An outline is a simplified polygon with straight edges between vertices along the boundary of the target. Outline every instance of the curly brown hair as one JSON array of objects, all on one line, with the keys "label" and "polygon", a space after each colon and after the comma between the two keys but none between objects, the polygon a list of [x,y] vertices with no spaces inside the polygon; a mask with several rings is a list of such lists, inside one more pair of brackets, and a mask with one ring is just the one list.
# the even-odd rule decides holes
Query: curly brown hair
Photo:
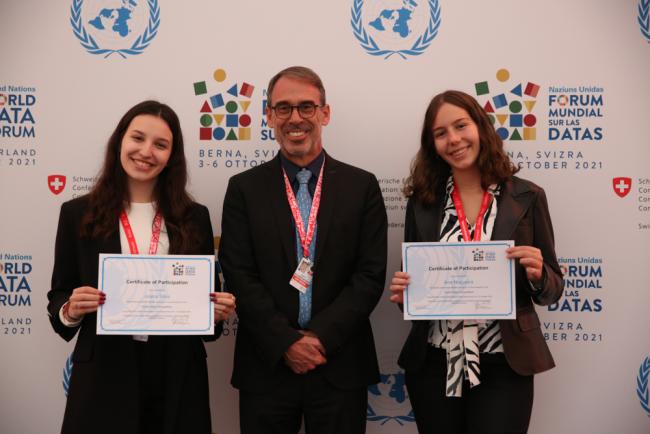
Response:
[{"label": "curly brown hair", "polygon": [[170,241],[169,253],[190,253],[197,246],[198,234],[190,226],[189,219],[194,201],[186,191],[187,177],[187,170],[182,133],[178,116],[169,106],[156,101],[149,100],[139,103],[127,111],[120,120],[108,141],[103,165],[97,181],[89,195],[89,205],[81,223],[80,234],[83,238],[105,239],[114,234],[120,214],[130,200],[126,173],[120,162],[120,152],[122,140],[132,120],[139,115],[152,115],[160,118],[170,127],[173,139],[171,154],[167,165],[158,176],[154,191],[154,197],[158,210],[164,219]]},{"label": "curly brown hair", "polygon": [[433,126],[440,107],[446,102],[465,110],[476,124],[478,129],[480,140],[480,149],[477,163],[481,176],[481,184],[484,190],[490,185],[501,183],[514,174],[519,170],[510,160],[503,148],[503,141],[496,132],[490,120],[484,110],[473,97],[463,92],[455,90],[448,90],[435,96],[431,101],[425,113],[421,136],[421,146],[411,165],[410,174],[406,180],[403,191],[406,197],[412,197],[427,205],[433,204],[436,199],[436,194],[442,187],[451,173],[451,168],[436,152],[433,133]]}]

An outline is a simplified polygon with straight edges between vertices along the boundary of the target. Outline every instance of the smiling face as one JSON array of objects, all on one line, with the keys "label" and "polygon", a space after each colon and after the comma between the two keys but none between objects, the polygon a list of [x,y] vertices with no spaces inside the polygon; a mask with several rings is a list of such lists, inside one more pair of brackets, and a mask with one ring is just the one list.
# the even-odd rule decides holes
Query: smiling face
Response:
[{"label": "smiling face", "polygon": [[443,103],[440,107],[434,121],[432,128],[436,152],[450,167],[453,173],[469,170],[478,170],[477,161],[480,151],[480,138],[478,128],[466,110],[449,103]]},{"label": "smiling face", "polygon": [[162,118],[151,115],[139,115],[134,118],[129,125],[121,141],[120,154],[120,162],[127,175],[129,191],[133,201],[150,201],[153,190],[159,175],[165,168],[171,155],[173,142],[173,135],[168,125]]},{"label": "smiling face", "polygon": [[[322,127],[328,125],[330,118],[330,109],[328,105],[316,108],[315,114],[306,120],[301,117],[297,109],[293,109],[288,119],[279,119],[274,110],[267,106],[266,113],[268,125],[274,129],[274,134],[280,146],[280,150],[285,157],[299,166],[304,167],[320,154],[322,147]],[[276,82],[271,95],[272,105],[285,104],[296,106],[302,103],[310,102],[316,105],[321,105],[321,96],[318,88],[306,82],[285,76]]]}]

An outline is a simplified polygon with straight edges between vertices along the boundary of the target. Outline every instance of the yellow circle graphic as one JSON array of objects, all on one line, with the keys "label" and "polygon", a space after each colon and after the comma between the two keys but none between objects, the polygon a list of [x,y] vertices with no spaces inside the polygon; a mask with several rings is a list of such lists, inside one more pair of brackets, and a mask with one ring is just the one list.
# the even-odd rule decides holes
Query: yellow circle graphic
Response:
[{"label": "yellow circle graphic", "polygon": [[510,75],[509,71],[506,69],[499,69],[496,74],[496,77],[498,81],[503,82],[507,81],[509,79]]},{"label": "yellow circle graphic", "polygon": [[213,76],[216,81],[219,82],[223,82],[226,78],[226,71],[222,69],[216,69],[214,72]]}]

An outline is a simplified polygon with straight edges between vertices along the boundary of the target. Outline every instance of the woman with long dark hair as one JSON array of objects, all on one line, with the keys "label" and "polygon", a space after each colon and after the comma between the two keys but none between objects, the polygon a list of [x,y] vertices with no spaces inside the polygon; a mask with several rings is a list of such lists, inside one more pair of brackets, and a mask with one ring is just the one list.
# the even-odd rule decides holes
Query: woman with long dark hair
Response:
[{"label": "woman with long dark hair", "polygon": [[[423,123],[420,148],[415,158],[405,185],[405,193],[408,198],[404,237],[406,242],[434,241],[451,242],[486,240],[515,240],[515,247],[507,249],[507,257],[515,260],[517,320],[490,320],[486,321],[458,320],[414,321],[399,360],[406,373],[406,384],[420,433],[527,433],[533,402],[533,375],[552,368],[554,362],[542,333],[534,304],[547,305],[559,300],[563,290],[563,283],[554,248],[554,236],[545,193],[539,186],[513,175],[519,170],[510,161],[487,115],[474,98],[462,92],[450,90],[435,96],[429,104]],[[410,279],[406,272],[395,272],[390,285],[391,301],[401,304]]]},{"label": "woman with long dark hair", "polygon": [[[51,289],[48,293],[48,310],[53,329],[67,341],[78,335],[72,359],[73,365],[62,429],[63,434],[112,433],[196,433],[209,434],[211,430],[206,354],[201,336],[97,336],[96,331],[96,312],[107,296],[97,290],[99,253],[200,254],[214,254],[212,227],[207,208],[193,201],[186,190],[187,173],[182,134],[178,117],[170,107],[155,101],[145,101],[133,107],[122,117],[108,142],[103,167],[96,184],[89,194],[62,204],[59,218]],[[231,294],[216,292],[209,295],[214,304],[215,321],[225,320],[234,309],[235,301]],[[220,334],[222,323],[218,322],[214,335],[202,336],[205,341],[215,340]]]}]

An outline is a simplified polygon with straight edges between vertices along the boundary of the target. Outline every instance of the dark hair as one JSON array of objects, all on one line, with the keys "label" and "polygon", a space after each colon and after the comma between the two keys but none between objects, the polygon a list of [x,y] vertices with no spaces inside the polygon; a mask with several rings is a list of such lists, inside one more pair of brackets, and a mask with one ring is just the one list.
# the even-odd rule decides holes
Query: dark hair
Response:
[{"label": "dark hair", "polygon": [[440,107],[446,102],[465,110],[477,126],[480,140],[480,149],[477,163],[481,177],[481,184],[484,190],[490,185],[503,182],[519,170],[510,160],[503,148],[503,141],[496,132],[490,120],[484,110],[473,97],[463,92],[454,90],[448,90],[435,96],[431,101],[425,113],[421,136],[421,146],[412,163],[410,174],[405,183],[404,194],[408,197],[414,196],[417,200],[425,204],[432,204],[435,200],[436,194],[448,178],[451,172],[450,166],[436,152],[433,133],[433,126]]},{"label": "dark hair", "polygon": [[127,176],[120,161],[120,153],[122,140],[129,126],[134,118],[141,115],[151,115],[162,119],[172,131],[172,143],[171,154],[167,165],[159,175],[153,193],[159,211],[164,219],[170,240],[169,253],[189,253],[199,235],[190,229],[188,220],[193,202],[186,190],[187,178],[187,170],[182,133],[178,116],[169,106],[156,101],[149,100],[139,103],[126,112],[120,120],[108,141],[103,165],[97,181],[89,195],[89,205],[81,223],[81,236],[89,238],[107,238],[114,233],[120,214],[130,200],[127,184]]},{"label": "dark hair", "polygon": [[271,98],[274,87],[279,79],[286,76],[297,80],[306,82],[317,88],[320,94],[320,105],[326,105],[326,95],[324,86],[320,77],[312,69],[301,66],[293,66],[284,69],[272,77],[268,85],[267,90],[268,106],[271,107],[272,103]]}]

